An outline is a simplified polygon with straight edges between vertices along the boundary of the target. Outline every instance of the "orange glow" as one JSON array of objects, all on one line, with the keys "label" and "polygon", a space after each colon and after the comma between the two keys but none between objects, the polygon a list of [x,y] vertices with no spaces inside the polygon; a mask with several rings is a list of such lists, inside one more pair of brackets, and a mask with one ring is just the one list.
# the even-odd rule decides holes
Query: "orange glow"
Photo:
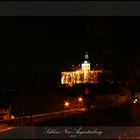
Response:
[{"label": "orange glow", "polygon": [[67,100],[64,105],[66,106],[64,107],[68,107],[69,106],[69,102]]},{"label": "orange glow", "polygon": [[12,119],[16,118],[12,115],[11,118]]},{"label": "orange glow", "polygon": [[68,84],[70,88],[71,87],[74,85],[71,83]]},{"label": "orange glow", "polygon": [[84,98],[80,97],[78,98],[79,102],[82,102],[84,100],[82,99]]}]

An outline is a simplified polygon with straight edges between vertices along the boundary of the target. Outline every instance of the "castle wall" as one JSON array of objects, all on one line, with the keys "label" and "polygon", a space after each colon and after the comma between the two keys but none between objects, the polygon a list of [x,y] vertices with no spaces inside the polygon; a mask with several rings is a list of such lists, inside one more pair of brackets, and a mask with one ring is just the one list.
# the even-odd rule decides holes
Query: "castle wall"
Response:
[{"label": "castle wall", "polygon": [[61,75],[62,73],[61,78],[61,84],[73,84],[88,83],[98,83],[99,79],[98,78],[101,73],[100,71],[85,71],[87,72],[81,71],[76,71],[72,72],[62,72]]}]

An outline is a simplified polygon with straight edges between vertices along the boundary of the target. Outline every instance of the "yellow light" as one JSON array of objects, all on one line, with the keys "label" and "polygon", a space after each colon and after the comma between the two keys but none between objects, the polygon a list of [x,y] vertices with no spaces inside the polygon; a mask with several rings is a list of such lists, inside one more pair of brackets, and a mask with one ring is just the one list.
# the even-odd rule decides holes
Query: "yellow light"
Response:
[{"label": "yellow light", "polygon": [[78,98],[79,102],[82,102],[84,100],[82,99],[84,98],[80,97]]},{"label": "yellow light", "polygon": [[138,100],[136,98],[133,103],[136,103]]},{"label": "yellow light", "polygon": [[69,106],[69,102],[67,100],[64,105],[66,106],[64,107],[68,107]]},{"label": "yellow light", "polygon": [[11,118],[12,119],[16,118],[12,115]]}]

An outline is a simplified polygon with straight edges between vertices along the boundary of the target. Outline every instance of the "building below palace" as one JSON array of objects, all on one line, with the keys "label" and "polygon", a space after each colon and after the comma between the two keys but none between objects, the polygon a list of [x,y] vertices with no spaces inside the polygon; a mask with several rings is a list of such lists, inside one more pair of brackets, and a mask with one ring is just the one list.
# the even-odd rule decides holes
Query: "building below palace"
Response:
[{"label": "building below palace", "polygon": [[[92,83],[94,84],[99,82],[100,80],[101,75],[105,72],[101,69],[97,69],[93,68],[91,71],[91,64],[90,64],[88,52],[86,52],[85,57],[85,58],[84,62],[80,65],[77,66],[79,67],[74,67],[73,65],[73,69],[69,71],[61,72],[61,84],[64,84],[72,86],[72,85],[77,84],[88,83]],[[98,64],[95,65],[98,67]]]}]

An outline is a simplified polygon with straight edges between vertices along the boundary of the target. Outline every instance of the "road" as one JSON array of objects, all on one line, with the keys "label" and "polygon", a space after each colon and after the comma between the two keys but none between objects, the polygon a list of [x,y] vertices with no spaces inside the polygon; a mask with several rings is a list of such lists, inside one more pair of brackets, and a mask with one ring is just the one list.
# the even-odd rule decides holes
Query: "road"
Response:
[{"label": "road", "polygon": [[14,119],[10,120],[4,120],[2,121],[1,119],[0,126],[0,139],[7,138],[13,138],[17,139],[21,138],[20,139],[24,137],[27,138],[31,138],[32,128],[32,126],[36,124],[37,123],[45,121],[50,122],[48,121],[56,119],[58,118],[70,116],[72,115],[81,113],[86,111],[86,109],[85,108],[81,108],[79,109],[75,109],[60,111],[59,112],[45,113],[32,115],[32,117],[30,116],[18,117]]},{"label": "road", "polygon": [[[131,113],[132,113],[129,107],[129,105],[125,105],[117,107],[101,108],[95,108],[91,110],[87,111],[85,109],[77,110],[78,111],[71,110],[71,114],[69,111],[61,112],[57,112],[50,114],[42,114],[34,115],[33,118],[33,126],[23,127],[25,126],[8,131],[10,133],[1,133],[0,138],[7,138],[11,137],[15,139],[28,138],[32,138],[37,139],[41,138],[43,139],[50,138],[54,138],[61,139],[64,135],[66,139],[69,138],[78,138],[82,136],[83,136],[84,139],[84,134],[80,135],[74,131],[77,131],[75,130],[84,131],[88,129],[93,129],[94,133],[94,136],[90,134],[85,136],[85,139],[89,138],[96,139],[102,138],[111,139],[117,139],[117,140],[125,138],[134,140],[135,138],[140,139],[140,121],[137,119],[133,118]],[[57,134],[55,133],[59,133],[59,129],[64,133]],[[102,133],[101,137],[98,135]],[[47,130],[45,129],[49,129],[49,131]],[[72,130],[72,135],[71,133]]]}]

